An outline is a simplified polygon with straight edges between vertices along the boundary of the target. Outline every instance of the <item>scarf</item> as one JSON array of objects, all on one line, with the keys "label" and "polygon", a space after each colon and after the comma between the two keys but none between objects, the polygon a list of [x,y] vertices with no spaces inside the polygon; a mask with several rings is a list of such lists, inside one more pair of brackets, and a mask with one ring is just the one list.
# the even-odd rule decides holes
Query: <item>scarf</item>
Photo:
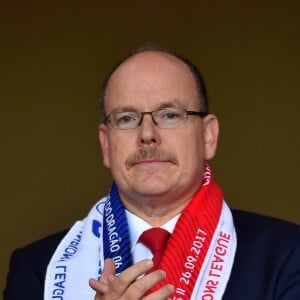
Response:
[{"label": "scarf", "polygon": [[[164,253],[159,267],[166,271],[167,278],[152,288],[150,292],[156,290],[166,283],[174,284],[175,290],[171,300],[195,299],[208,300],[212,299],[217,300],[222,299],[229,278],[233,263],[236,249],[236,236],[231,213],[223,198],[221,190],[213,180],[209,166],[205,166],[203,181],[201,187],[181,214],[177,222]],[[113,184],[109,195],[96,203],[84,220],[76,222],[58,246],[48,266],[46,274],[44,296],[45,300],[55,299],[66,300],[93,300],[95,293],[88,285],[88,279],[100,277],[105,258],[111,257],[115,261],[117,275],[130,266],[132,262],[129,231],[124,207],[119,197],[117,186]]]}]

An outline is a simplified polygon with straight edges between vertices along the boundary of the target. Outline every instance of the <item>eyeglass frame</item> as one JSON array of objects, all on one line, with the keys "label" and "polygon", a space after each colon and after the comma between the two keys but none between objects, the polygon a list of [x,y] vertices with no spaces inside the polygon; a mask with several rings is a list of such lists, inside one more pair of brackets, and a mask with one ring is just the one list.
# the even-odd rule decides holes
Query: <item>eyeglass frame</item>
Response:
[{"label": "eyeglass frame", "polygon": [[[136,129],[137,128],[142,124],[144,117],[144,115],[148,115],[147,114],[151,115],[152,122],[157,126],[160,128],[167,129],[173,129],[177,127],[178,126],[172,127],[163,127],[158,124],[153,115],[153,113],[155,113],[161,110],[168,108],[172,108],[172,106],[168,107],[160,108],[159,109],[151,111],[147,111],[143,112],[134,110],[122,111],[113,111],[106,116],[105,115],[104,121],[103,121],[106,126],[112,129],[115,129],[123,131]],[[122,113],[131,112],[135,112],[139,114],[140,114],[140,119],[136,126],[132,128],[124,128],[124,129],[116,127],[111,126],[110,119],[111,115],[118,112]],[[175,106],[185,112],[186,116],[186,117],[183,123],[178,123],[181,124],[185,123],[188,119],[188,115],[193,115],[198,116],[202,118],[208,115],[208,111],[197,111],[187,110],[184,108],[180,106]]]}]

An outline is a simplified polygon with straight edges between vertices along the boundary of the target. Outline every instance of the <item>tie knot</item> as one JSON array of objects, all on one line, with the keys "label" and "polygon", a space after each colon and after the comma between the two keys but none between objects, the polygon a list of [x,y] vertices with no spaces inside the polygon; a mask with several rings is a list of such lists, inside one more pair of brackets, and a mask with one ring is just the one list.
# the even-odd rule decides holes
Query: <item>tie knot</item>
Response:
[{"label": "tie knot", "polygon": [[147,272],[148,273],[153,271],[159,268],[159,265],[162,258],[163,253],[170,235],[170,233],[166,230],[161,228],[155,227],[154,227],[143,232],[140,237],[139,240],[141,242],[150,249],[153,255],[153,262],[154,264],[152,269]]},{"label": "tie knot", "polygon": [[143,232],[140,237],[139,240],[141,242],[145,245],[151,250],[153,254],[156,252],[163,252],[166,246],[168,240],[170,236],[170,233],[166,230],[161,228],[155,227],[154,227]]}]

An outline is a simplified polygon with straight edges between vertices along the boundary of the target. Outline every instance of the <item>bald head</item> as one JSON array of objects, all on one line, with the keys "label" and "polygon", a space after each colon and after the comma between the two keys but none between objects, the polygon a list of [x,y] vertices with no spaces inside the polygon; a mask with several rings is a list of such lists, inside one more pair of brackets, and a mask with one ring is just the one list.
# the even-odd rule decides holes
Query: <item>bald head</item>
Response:
[{"label": "bald head", "polygon": [[[146,74],[148,67],[152,67],[152,72],[157,65],[157,71],[163,62],[168,63],[170,67],[174,64],[174,71],[180,64],[182,67],[183,73],[190,78],[191,82],[193,82],[193,88],[198,98],[201,110],[208,113],[208,100],[205,83],[202,75],[196,66],[186,58],[179,55],[167,49],[154,46],[145,46],[147,47],[142,47],[132,52],[118,63],[107,76],[103,83],[100,100],[100,110],[104,117],[107,113],[106,101],[107,91],[109,87],[111,79],[117,77],[116,75],[121,67],[128,66],[131,68],[131,72],[135,72],[134,68],[140,67],[144,69]],[[136,84],[136,80],[132,80],[132,85]],[[135,76],[129,72],[131,75]]]}]

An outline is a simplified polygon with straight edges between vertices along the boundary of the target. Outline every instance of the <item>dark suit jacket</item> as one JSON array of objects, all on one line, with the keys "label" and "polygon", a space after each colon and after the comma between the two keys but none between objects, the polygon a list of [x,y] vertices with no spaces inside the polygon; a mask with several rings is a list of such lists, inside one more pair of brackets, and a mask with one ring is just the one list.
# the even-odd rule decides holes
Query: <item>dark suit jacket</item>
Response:
[{"label": "dark suit jacket", "polygon": [[[236,229],[238,242],[237,251],[230,279],[222,300],[300,300],[300,226],[283,221],[267,217],[245,212],[233,210],[233,216]],[[4,292],[4,300],[42,300],[45,273],[49,261],[58,244],[68,231],[64,231],[43,239],[16,251],[12,255],[6,288]]]}]

